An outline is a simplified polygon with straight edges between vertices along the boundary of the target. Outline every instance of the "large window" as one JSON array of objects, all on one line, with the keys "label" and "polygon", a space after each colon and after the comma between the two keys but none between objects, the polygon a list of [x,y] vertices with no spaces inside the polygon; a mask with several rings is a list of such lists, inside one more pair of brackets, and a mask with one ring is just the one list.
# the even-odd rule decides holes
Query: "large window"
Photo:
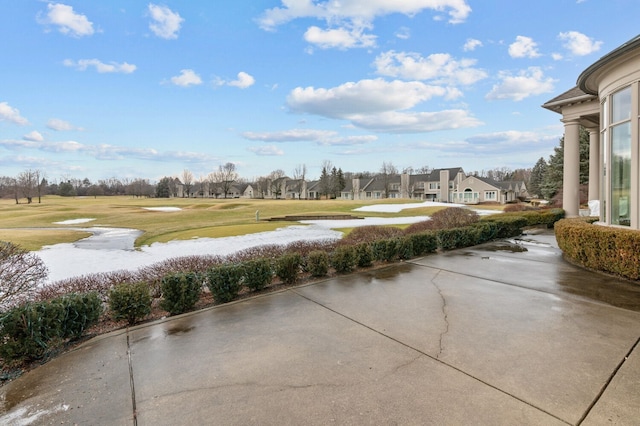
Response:
[{"label": "large window", "polygon": [[612,95],[611,100],[612,108],[611,113],[610,142],[610,185],[609,189],[610,197],[611,224],[630,226],[631,166],[631,88],[626,88]]},{"label": "large window", "polygon": [[485,191],[484,196],[485,200],[488,201],[497,201],[497,191]]}]

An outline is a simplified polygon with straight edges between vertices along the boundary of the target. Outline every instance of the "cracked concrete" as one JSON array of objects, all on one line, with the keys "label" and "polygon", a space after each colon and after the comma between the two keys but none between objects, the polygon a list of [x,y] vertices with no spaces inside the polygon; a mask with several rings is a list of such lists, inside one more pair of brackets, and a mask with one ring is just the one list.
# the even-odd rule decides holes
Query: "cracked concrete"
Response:
[{"label": "cracked concrete", "polygon": [[134,424],[130,376],[135,384],[135,415],[139,425],[220,424],[236,425],[267,424],[480,424],[557,425],[635,424],[640,407],[640,347],[640,291],[628,283],[580,270],[563,262],[551,234],[541,234],[519,243],[527,246],[527,252],[478,247],[435,255],[373,271],[364,271],[144,325],[96,338],[1,388],[0,424]]}]

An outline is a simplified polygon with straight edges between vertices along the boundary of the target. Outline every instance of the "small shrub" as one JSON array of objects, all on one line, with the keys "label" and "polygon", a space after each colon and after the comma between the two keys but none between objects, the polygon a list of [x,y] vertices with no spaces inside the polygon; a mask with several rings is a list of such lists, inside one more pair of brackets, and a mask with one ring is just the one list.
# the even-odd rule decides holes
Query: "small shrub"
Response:
[{"label": "small shrub", "polygon": [[350,233],[340,240],[340,245],[356,245],[362,243],[371,243],[377,240],[388,239],[401,235],[403,232],[400,228],[388,226],[364,226],[354,228]]},{"label": "small shrub", "polygon": [[62,325],[64,317],[64,308],[60,300],[53,302],[44,302],[28,303],[14,308],[3,314],[0,318],[1,341],[0,348],[0,356],[7,363],[18,361],[28,361],[42,359],[62,336]]},{"label": "small shrub", "polygon": [[125,283],[116,285],[109,293],[109,306],[115,320],[126,319],[129,325],[133,325],[138,321],[144,318],[151,313],[151,304],[152,300],[149,288],[147,284],[143,282]]},{"label": "small shrub", "polygon": [[285,253],[276,260],[276,268],[275,272],[277,277],[285,284],[292,284],[297,281],[302,261],[301,255],[297,253]]},{"label": "small shrub", "polygon": [[356,252],[354,246],[340,246],[332,253],[331,258],[331,266],[339,273],[346,273],[351,272],[354,268],[356,264]]},{"label": "small shrub", "polygon": [[242,263],[243,275],[243,282],[250,290],[255,291],[261,290],[269,284],[270,284],[273,278],[273,269],[270,260],[265,258],[261,258],[250,260]]},{"label": "small shrub", "polygon": [[518,203],[514,203],[516,204],[510,204],[504,207],[503,211],[506,212],[515,212],[530,211],[539,210],[539,208],[526,204]]},{"label": "small shrub", "polygon": [[372,265],[374,256],[373,255],[373,251],[369,243],[361,243],[355,246],[356,258],[356,266],[362,268],[368,267]]},{"label": "small shrub", "polygon": [[327,275],[329,268],[329,255],[324,251],[317,250],[309,253],[306,260],[306,270],[314,277],[322,277]]},{"label": "small shrub", "polygon": [[215,300],[220,303],[224,303],[229,302],[237,298],[242,285],[243,269],[239,264],[227,264],[214,267],[207,271],[207,285]]},{"label": "small shrub", "polygon": [[406,260],[410,259],[414,257],[414,253],[413,240],[406,236],[404,237],[400,237],[396,239],[397,255],[400,260]]},{"label": "small shrub", "polygon": [[64,316],[62,320],[61,329],[62,337],[75,339],[80,337],[84,331],[97,323],[102,312],[102,303],[97,292],[80,294],[69,294],[59,299],[64,311]]},{"label": "small shrub", "polygon": [[160,303],[160,307],[172,315],[180,314],[191,310],[200,297],[202,286],[200,275],[193,272],[175,273],[164,276],[161,281],[161,287],[163,299]]},{"label": "small shrub", "polygon": [[413,253],[414,256],[421,256],[426,254],[435,252],[438,246],[438,242],[436,236],[434,232],[428,231],[423,231],[423,232],[411,234],[405,237],[410,239],[412,243]]},{"label": "small shrub", "polygon": [[393,239],[379,240],[374,242],[372,245],[372,248],[374,259],[378,261],[384,261],[389,262],[393,261],[397,259],[398,252],[398,248],[397,239]]},{"label": "small shrub", "polygon": [[433,229],[447,229],[463,227],[470,225],[478,221],[479,217],[477,213],[471,209],[459,207],[450,207],[438,211],[431,215],[431,220]]},{"label": "small shrub", "polygon": [[528,220],[520,216],[522,213],[516,214],[499,214],[486,216],[481,219],[481,222],[492,222],[496,224],[496,234],[495,238],[508,238],[517,236],[521,234],[524,227],[528,226]]}]

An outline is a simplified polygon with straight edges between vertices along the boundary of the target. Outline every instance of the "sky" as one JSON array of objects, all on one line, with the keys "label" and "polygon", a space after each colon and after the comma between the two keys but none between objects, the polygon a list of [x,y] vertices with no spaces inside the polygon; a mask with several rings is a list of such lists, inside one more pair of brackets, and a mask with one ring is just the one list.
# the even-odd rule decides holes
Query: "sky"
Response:
[{"label": "sky", "polygon": [[346,172],[379,171],[384,162],[406,169],[461,167],[467,172],[504,168],[532,168],[540,157],[549,158],[563,133],[560,117],[540,105],[575,86],[578,75],[596,60],[637,35],[640,4],[637,0],[541,0],[534,2],[507,0],[295,0],[181,1],[96,0],[82,1],[0,0],[0,176],[14,177],[26,170],[41,170],[49,181],[74,179],[144,178],[155,182],[165,176],[180,177],[185,169],[200,178],[231,162],[241,177],[251,180],[280,169],[290,176],[303,164],[309,179],[317,179],[326,160]]}]

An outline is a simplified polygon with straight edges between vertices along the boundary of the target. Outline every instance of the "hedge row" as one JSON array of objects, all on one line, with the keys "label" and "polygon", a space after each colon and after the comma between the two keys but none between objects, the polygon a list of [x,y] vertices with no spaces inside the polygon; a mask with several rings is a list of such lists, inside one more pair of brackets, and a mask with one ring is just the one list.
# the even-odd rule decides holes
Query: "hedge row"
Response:
[{"label": "hedge row", "polygon": [[640,232],[633,230],[601,226],[592,223],[593,219],[572,218],[559,221],[554,228],[558,245],[568,259],[586,268],[610,273],[625,278],[635,280],[640,279]]},{"label": "hedge row", "polygon": [[4,312],[0,318],[0,357],[7,363],[29,361],[44,358],[50,353],[60,348],[66,341],[79,338],[86,329],[97,323],[102,312],[102,304],[96,292],[86,294],[72,294],[44,302],[27,303]]}]

